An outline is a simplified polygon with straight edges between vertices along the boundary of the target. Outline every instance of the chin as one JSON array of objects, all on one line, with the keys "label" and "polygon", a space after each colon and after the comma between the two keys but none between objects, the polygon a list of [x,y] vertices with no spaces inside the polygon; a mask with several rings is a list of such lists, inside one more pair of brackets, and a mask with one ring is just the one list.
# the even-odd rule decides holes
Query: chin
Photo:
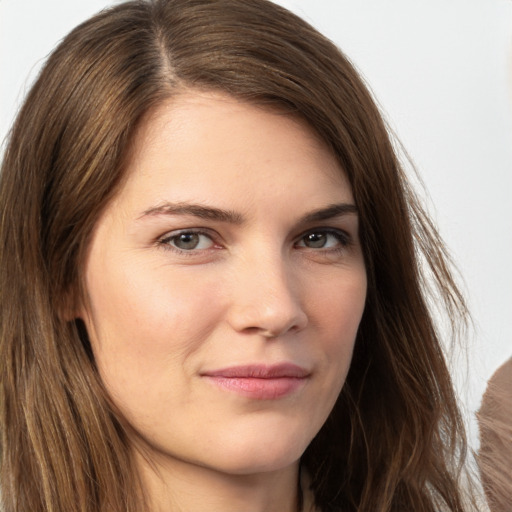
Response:
[{"label": "chin", "polygon": [[247,441],[240,440],[231,442],[226,446],[216,464],[221,471],[232,474],[245,475],[279,471],[294,465],[298,462],[307,447],[309,443],[305,443],[301,440],[294,440],[289,437],[284,441],[280,435],[279,438],[259,439],[255,442],[255,438]]},{"label": "chin", "polygon": [[300,457],[263,457],[245,458],[241,455],[241,459],[224,461],[211,468],[226,474],[244,476],[278,472],[296,465],[300,459]]}]

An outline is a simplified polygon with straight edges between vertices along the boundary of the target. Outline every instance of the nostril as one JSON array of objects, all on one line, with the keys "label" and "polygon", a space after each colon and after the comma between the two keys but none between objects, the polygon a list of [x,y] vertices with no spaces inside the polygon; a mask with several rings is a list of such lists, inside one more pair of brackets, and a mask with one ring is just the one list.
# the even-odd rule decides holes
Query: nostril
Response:
[{"label": "nostril", "polygon": [[239,332],[251,335],[257,335],[262,336],[268,339],[280,337],[286,334],[295,333],[300,331],[307,325],[308,321],[307,316],[300,306],[295,305],[293,308],[261,308],[249,307],[245,309],[239,306],[234,308],[231,312],[229,322],[234,329]]},{"label": "nostril", "polygon": [[248,334],[258,334],[263,332],[263,330],[262,328],[254,327],[248,327],[243,330]]}]

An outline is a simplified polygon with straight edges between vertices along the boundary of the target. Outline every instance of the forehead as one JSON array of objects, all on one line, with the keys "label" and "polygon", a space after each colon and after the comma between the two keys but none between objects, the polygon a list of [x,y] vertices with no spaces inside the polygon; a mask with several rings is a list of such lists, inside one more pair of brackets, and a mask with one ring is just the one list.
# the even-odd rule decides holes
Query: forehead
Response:
[{"label": "forehead", "polygon": [[[276,199],[301,190],[308,193],[310,197],[332,195],[332,202],[351,199],[350,187],[338,162],[327,146],[305,122],[287,114],[245,102],[223,93],[187,91],[161,104],[144,119],[136,134],[127,163],[127,187],[139,197],[152,194],[172,194],[174,200],[189,200],[188,194],[215,196],[217,201],[239,199],[264,184]],[[342,190],[345,197],[338,197]]]}]

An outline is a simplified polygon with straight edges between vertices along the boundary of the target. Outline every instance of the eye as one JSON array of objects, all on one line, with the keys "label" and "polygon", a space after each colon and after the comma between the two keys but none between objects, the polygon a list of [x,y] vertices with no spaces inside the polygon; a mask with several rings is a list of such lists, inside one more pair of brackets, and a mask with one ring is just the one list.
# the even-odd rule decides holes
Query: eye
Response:
[{"label": "eye", "polygon": [[182,231],[182,232],[171,234],[162,239],[161,243],[175,249],[182,251],[204,250],[213,247],[214,243],[210,236],[200,232],[192,231]]},{"label": "eye", "polygon": [[299,247],[304,247],[312,249],[333,249],[347,246],[349,242],[348,236],[343,232],[335,230],[317,230],[306,233],[299,239],[296,245]]}]

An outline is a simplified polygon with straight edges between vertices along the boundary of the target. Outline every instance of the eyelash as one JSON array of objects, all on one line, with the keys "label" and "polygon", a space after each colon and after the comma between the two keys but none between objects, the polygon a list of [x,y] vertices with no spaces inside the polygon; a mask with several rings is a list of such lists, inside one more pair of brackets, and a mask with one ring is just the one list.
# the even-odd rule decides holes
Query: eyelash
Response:
[{"label": "eyelash", "polygon": [[213,246],[217,245],[219,244],[215,244],[214,236],[210,232],[206,232],[202,230],[194,229],[185,229],[180,231],[172,232],[167,234],[162,238],[158,240],[158,245],[165,249],[179,254],[185,256],[192,256],[196,255],[201,251],[207,251],[211,248],[203,249],[190,249],[192,250],[181,249],[170,244],[175,239],[182,235],[196,235],[208,237],[212,242]]},{"label": "eyelash", "polygon": [[[316,249],[330,252],[341,251],[346,249],[351,243],[351,239],[349,235],[344,231],[336,229],[330,228],[316,228],[306,232],[299,237],[296,243],[301,242],[308,236],[321,234],[324,235],[330,235],[334,237],[337,241],[339,243],[339,247],[327,248],[321,247]],[[315,249],[310,247],[304,246],[298,246],[306,249],[310,249],[315,250]]]},{"label": "eyelash", "polygon": [[[184,256],[192,256],[196,255],[200,252],[208,251],[216,246],[221,249],[221,244],[216,244],[214,237],[212,233],[197,229],[185,229],[179,231],[168,233],[158,240],[157,244],[165,250],[168,250]],[[294,246],[300,248],[301,250],[308,249],[318,252],[333,253],[342,252],[348,248],[351,244],[352,240],[349,234],[342,230],[330,228],[325,228],[319,227],[307,231],[300,235],[294,243]],[[213,246],[203,249],[181,249],[170,244],[175,239],[182,235],[196,235],[208,237],[212,241]],[[302,245],[296,245],[300,242],[304,241],[305,238],[314,234],[332,235],[339,242],[339,246],[328,248],[318,247],[320,248],[313,248]]]}]

